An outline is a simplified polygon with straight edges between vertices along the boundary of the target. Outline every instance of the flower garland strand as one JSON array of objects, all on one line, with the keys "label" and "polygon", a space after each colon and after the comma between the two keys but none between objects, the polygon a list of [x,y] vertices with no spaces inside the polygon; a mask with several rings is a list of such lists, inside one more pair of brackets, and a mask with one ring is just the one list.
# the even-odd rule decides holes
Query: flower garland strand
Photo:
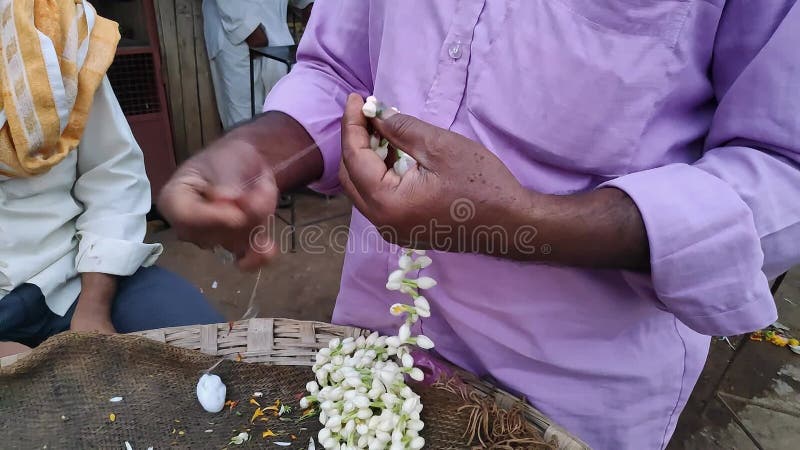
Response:
[{"label": "flower garland strand", "polygon": [[[401,176],[407,172],[412,166],[416,164],[416,160],[412,157],[397,147],[395,151],[396,158],[393,164],[393,169],[397,174]],[[386,106],[379,102],[375,96],[368,96],[362,108],[362,114],[366,117],[371,118],[380,117]],[[387,139],[383,138],[376,134],[370,135],[370,146],[382,160],[386,159],[389,153],[389,143]],[[395,112],[399,112],[398,108],[392,107]]]},{"label": "flower garland strand", "polygon": [[422,317],[430,317],[430,306],[427,300],[419,291],[436,286],[436,281],[429,277],[408,278],[409,272],[428,267],[433,262],[421,250],[404,250],[399,260],[399,268],[389,275],[385,288],[407,294],[413,299],[413,304],[396,303],[389,308],[393,316],[406,316],[396,336],[380,336],[376,331],[366,337],[334,339],[318,352],[313,369],[316,379],[305,386],[310,395],[301,398],[300,405],[304,408],[315,407],[319,409],[319,419],[324,427],[318,434],[318,440],[324,448],[344,450],[363,449],[377,450],[387,448],[391,450],[421,449],[426,442],[419,434],[425,425],[420,417],[422,406],[420,398],[405,382],[405,376],[420,382],[424,376],[422,370],[414,366],[414,359],[410,352],[410,346],[414,345],[423,349],[434,348],[431,339],[423,335],[412,336],[410,327]]}]

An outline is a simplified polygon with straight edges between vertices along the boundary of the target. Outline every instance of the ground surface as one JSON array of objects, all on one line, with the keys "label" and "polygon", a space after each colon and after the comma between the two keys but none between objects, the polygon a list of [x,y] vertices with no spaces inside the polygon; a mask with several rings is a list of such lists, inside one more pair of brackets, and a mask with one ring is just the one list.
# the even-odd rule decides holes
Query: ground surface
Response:
[{"label": "ground surface", "polygon": [[[681,419],[669,450],[756,449],[796,450],[800,447],[800,355],[762,342],[747,342],[729,365],[734,353],[726,343],[715,338],[705,370]],[[340,247],[345,236],[349,215],[299,230],[298,236],[301,249],[295,253],[286,253],[274,264],[264,269],[256,294],[260,316],[329,321],[339,286],[339,278],[344,256],[341,251],[332,251],[330,247]],[[172,230],[152,232],[149,239],[164,242],[166,250],[159,263],[181,274],[199,286],[228,319],[239,319],[245,310],[254,284],[255,274],[242,274],[213,253],[176,240]],[[776,297],[781,322],[800,334],[800,270],[796,269],[784,282]],[[297,222],[305,222],[349,211],[349,203],[343,198],[326,199],[304,195],[298,198]],[[278,222],[276,227],[287,250],[289,246],[288,228]],[[280,212],[288,219],[288,209]],[[727,406],[717,398],[717,392]]]}]

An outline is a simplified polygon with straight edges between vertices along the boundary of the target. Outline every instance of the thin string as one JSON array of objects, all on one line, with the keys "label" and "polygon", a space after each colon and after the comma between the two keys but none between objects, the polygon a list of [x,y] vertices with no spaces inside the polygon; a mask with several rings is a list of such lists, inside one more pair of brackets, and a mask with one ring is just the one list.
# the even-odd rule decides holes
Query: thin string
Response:
[{"label": "thin string", "polygon": [[[259,308],[255,301],[257,291],[262,273],[262,269],[259,268],[249,299],[247,308],[240,320],[247,320],[258,316]],[[227,358],[223,356],[208,369],[203,373],[209,374],[223,362]]]}]

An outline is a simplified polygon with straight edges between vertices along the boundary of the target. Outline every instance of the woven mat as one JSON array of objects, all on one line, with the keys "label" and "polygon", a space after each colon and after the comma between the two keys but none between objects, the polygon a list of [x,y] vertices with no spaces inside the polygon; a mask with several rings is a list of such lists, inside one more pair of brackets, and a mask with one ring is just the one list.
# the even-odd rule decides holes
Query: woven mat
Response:
[{"label": "woven mat", "polygon": [[[310,437],[315,437],[320,427],[317,418],[298,421],[301,412],[297,406],[298,398],[313,375],[308,367],[272,366],[225,361],[214,371],[226,382],[228,399],[240,402],[232,411],[228,408],[217,414],[206,413],[196,400],[195,389],[198,378],[216,359],[197,352],[161,344],[142,337],[119,335],[107,336],[67,333],[51,338],[13,366],[0,369],[0,446],[5,449],[124,448],[127,440],[135,450],[149,448],[282,448],[307,449]],[[423,418],[427,426],[421,433],[427,442],[426,449],[466,448],[464,433],[470,422],[470,411],[456,412],[466,402],[459,396],[438,388],[418,389],[424,405]],[[267,421],[250,419],[257,406],[248,403],[254,392],[264,393],[258,400],[265,407],[279,400],[295,408],[281,420],[267,411]],[[230,437],[248,429],[252,440],[240,446],[229,445]],[[262,438],[262,433],[269,429],[278,436]],[[513,448],[548,448],[545,446],[527,445]],[[111,403],[111,397],[123,397],[121,402]],[[289,442],[290,446],[280,447],[274,442]]]}]

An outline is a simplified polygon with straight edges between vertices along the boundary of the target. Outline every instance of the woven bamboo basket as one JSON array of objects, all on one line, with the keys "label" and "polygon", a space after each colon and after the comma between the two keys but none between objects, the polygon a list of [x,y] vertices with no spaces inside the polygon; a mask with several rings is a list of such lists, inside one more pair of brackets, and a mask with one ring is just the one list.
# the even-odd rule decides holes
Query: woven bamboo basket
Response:
[{"label": "woven bamboo basket", "polygon": [[[327,323],[274,318],[256,318],[232,323],[165,328],[133,333],[172,346],[199,351],[205,354],[252,363],[298,366],[313,366],[317,350],[327,345],[328,341],[334,338],[355,337],[369,334],[369,331],[357,328],[333,325]],[[540,431],[547,441],[554,442],[559,450],[588,450],[589,446],[560,427],[531,405],[524,403],[524,415]],[[500,407],[507,408],[520,403],[520,399],[472,376],[466,375],[462,379],[483,395],[491,396]],[[26,355],[23,353],[0,358],[0,367],[12,364]]]}]

